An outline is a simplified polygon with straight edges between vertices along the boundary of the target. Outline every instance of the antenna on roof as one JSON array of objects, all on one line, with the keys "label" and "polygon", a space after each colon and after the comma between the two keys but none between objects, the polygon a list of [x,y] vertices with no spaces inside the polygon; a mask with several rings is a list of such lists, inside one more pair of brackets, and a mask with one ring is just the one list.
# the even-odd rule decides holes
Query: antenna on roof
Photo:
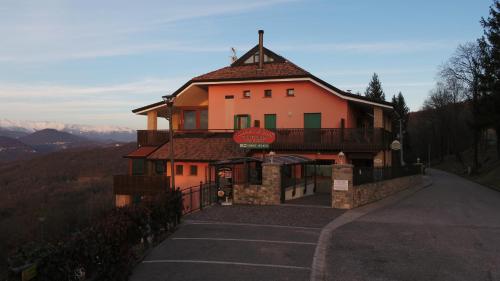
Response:
[{"label": "antenna on roof", "polygon": [[238,58],[236,53],[236,49],[233,47],[231,47],[231,53],[232,53],[230,57],[231,61],[231,63],[234,63]]}]

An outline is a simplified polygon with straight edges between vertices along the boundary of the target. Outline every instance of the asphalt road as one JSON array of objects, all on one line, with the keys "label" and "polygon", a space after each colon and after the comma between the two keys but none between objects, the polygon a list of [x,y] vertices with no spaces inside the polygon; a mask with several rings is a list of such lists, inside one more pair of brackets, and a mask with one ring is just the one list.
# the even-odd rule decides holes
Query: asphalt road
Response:
[{"label": "asphalt road", "polygon": [[344,211],[326,208],[283,206],[233,206],[231,207],[213,207],[188,216],[178,231],[158,246],[135,268],[130,280],[136,281],[161,280],[194,280],[241,281],[254,280],[258,281],[269,280],[309,280],[313,257],[321,228]]},{"label": "asphalt road", "polygon": [[432,185],[393,205],[375,211],[333,231],[333,238],[327,250],[327,280],[334,280],[496,280],[500,280],[500,193],[448,173],[431,169]]}]

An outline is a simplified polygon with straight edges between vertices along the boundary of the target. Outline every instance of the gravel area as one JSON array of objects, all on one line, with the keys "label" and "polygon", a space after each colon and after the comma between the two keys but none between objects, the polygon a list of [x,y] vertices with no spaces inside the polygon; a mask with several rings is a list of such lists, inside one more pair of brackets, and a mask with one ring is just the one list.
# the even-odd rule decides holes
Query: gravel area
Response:
[{"label": "gravel area", "polygon": [[284,205],[270,206],[240,205],[226,206],[215,205],[201,211],[189,215],[184,218],[187,220],[215,221],[220,222],[243,223],[273,225],[296,226],[307,227],[322,227],[346,211],[329,208],[322,208],[302,206],[282,206]]}]

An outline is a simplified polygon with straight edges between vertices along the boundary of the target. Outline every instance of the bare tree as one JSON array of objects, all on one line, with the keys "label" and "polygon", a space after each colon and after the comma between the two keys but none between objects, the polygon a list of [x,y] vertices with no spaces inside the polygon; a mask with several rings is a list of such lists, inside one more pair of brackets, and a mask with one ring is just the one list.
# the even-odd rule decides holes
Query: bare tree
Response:
[{"label": "bare tree", "polygon": [[481,51],[479,45],[476,43],[470,42],[458,46],[456,52],[442,68],[440,75],[449,81],[453,81],[462,85],[466,89],[465,93],[468,99],[472,100],[472,119],[471,126],[473,131],[474,147],[474,156],[473,163],[475,172],[479,168],[478,154],[479,138],[481,129],[477,118],[479,114],[479,108],[480,78],[484,71],[481,61]]}]

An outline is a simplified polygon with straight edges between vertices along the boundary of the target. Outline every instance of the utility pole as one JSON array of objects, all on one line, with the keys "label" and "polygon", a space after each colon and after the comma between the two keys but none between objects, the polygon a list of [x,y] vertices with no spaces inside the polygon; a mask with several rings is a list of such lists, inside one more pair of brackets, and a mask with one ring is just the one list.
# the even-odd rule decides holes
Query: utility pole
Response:
[{"label": "utility pole", "polygon": [[403,147],[404,149],[403,140],[403,132],[402,123],[402,119],[399,119],[399,123],[400,145],[401,145],[400,152],[400,160],[401,166],[405,166],[405,164],[403,154]]},{"label": "utility pole", "polygon": [[431,144],[429,141],[428,146],[428,166],[430,169],[431,165]]}]

